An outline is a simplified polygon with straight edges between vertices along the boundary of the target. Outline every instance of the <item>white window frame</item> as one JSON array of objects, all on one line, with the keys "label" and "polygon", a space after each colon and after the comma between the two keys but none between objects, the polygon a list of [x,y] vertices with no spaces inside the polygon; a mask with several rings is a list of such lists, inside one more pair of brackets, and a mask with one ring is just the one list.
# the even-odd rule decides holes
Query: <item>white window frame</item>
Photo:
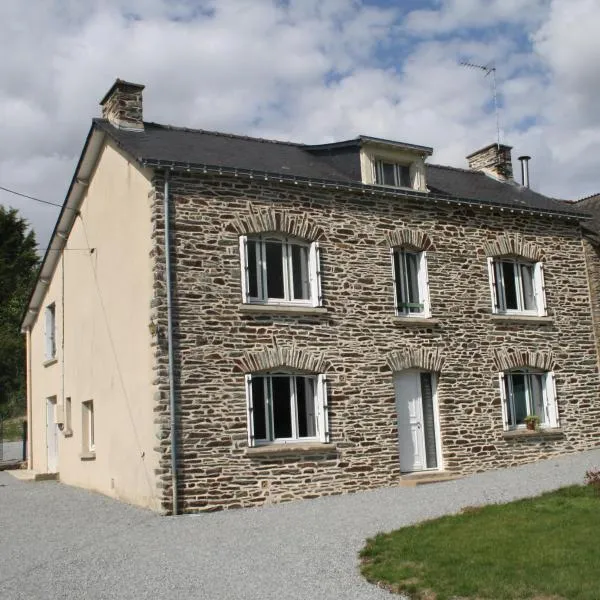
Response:
[{"label": "white window frame", "polygon": [[[375,158],[373,165],[373,180],[375,184],[387,187],[392,187],[404,189],[414,189],[414,175],[413,170],[410,164],[383,159],[379,158]],[[394,166],[394,185],[387,184],[383,183],[384,179],[383,172],[383,165],[385,164]],[[408,169],[409,186],[402,185],[402,180],[401,169],[403,168]]]},{"label": "white window frame", "polygon": [[[330,439],[328,420],[327,384],[325,374],[312,375],[310,374],[283,372],[270,372],[246,375],[246,391],[248,430],[248,446],[253,447],[267,445],[290,444],[318,442],[328,443]],[[271,400],[272,392],[272,377],[289,377],[290,391],[291,412],[295,417],[292,421],[292,437],[284,438],[275,438],[273,430],[273,409]],[[298,420],[297,401],[295,397],[295,387],[293,383],[295,377],[305,377],[313,380],[314,402],[315,436],[298,437]],[[254,408],[257,402],[264,402],[264,410],[266,418],[267,439],[256,439],[254,433]],[[264,398],[254,398],[252,390],[252,380],[257,377],[265,378],[264,392]]]},{"label": "white window frame", "polygon": [[[391,256],[392,270],[394,285],[394,301],[395,313],[397,316],[410,318],[427,318],[431,316],[430,308],[429,287],[426,252],[413,248],[400,246],[391,248]],[[398,294],[400,285],[404,296],[407,297],[407,290],[406,257],[407,253],[417,256],[417,279],[419,299],[419,304],[422,308],[417,312],[410,312],[410,307],[400,306],[398,302]],[[397,281],[395,263],[397,255],[400,261],[400,275],[402,281]]]},{"label": "white window frame", "polygon": [[[492,302],[492,309],[494,314],[547,316],[543,263],[531,261],[518,257],[488,257],[488,269]],[[532,284],[536,307],[535,309],[524,309],[523,288],[520,268],[515,268],[518,309],[508,309],[506,305],[505,284],[501,264],[507,262],[511,263],[518,267],[523,265],[533,267],[533,273]]]},{"label": "white window frame", "polygon": [[[307,306],[318,307],[322,305],[320,258],[320,251],[318,242],[308,242],[297,238],[272,234],[261,234],[250,236],[240,236],[240,252],[242,276],[242,302],[246,304]],[[266,249],[265,245],[268,241],[282,244],[282,263],[284,286],[284,298],[268,298],[267,293],[267,280]],[[297,299],[293,298],[292,246],[299,246],[305,248],[308,254],[307,259],[308,272],[307,277],[308,299]],[[248,243],[257,243],[259,250],[256,254],[256,265],[258,296],[250,296],[250,288],[248,256]]]},{"label": "white window frame", "polygon": [[[515,416],[514,399],[512,396],[512,384],[511,375],[515,374],[524,375],[533,375],[541,377],[544,418],[544,422],[539,425],[541,429],[550,429],[559,427],[558,404],[557,406],[555,377],[553,372],[544,372],[540,370],[523,368],[521,369],[513,369],[499,373],[499,381],[501,397],[502,413],[503,424],[504,430],[511,430],[526,429],[526,424],[509,423],[509,410],[508,408],[509,402],[512,406],[511,414]],[[530,397],[526,399],[528,409],[527,414],[535,414],[532,408],[532,400]]]},{"label": "white window frame", "polygon": [[46,306],[45,311],[45,329],[44,333],[45,339],[45,361],[54,360],[56,357],[56,305],[54,302]]},{"label": "white window frame", "polygon": [[95,423],[94,404],[93,400],[89,400],[82,402],[82,433],[83,437],[82,441],[83,451],[92,453],[96,451],[95,440]]}]

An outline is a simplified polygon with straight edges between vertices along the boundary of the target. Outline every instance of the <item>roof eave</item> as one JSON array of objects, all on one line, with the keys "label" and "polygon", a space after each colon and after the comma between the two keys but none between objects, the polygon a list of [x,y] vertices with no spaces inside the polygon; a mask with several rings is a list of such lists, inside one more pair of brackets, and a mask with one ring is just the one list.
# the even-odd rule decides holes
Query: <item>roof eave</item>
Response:
[{"label": "roof eave", "polygon": [[332,189],[344,189],[364,193],[388,195],[422,200],[426,199],[435,203],[455,204],[486,207],[492,210],[507,211],[517,213],[527,213],[578,220],[591,218],[586,214],[576,213],[572,211],[550,210],[526,206],[516,206],[508,203],[504,204],[483,200],[476,200],[447,195],[436,192],[420,192],[416,190],[398,189],[382,186],[364,184],[358,181],[326,180],[272,172],[194,163],[185,163],[149,158],[138,158],[141,165],[148,168],[183,172],[224,175],[261,180],[269,180]]},{"label": "roof eave", "polygon": [[51,280],[72,227],[78,214],[91,175],[95,166],[104,141],[105,133],[93,123],[87,135],[84,146],[55,226],[43,259],[21,323],[21,329],[23,333],[32,326],[38,315]]}]

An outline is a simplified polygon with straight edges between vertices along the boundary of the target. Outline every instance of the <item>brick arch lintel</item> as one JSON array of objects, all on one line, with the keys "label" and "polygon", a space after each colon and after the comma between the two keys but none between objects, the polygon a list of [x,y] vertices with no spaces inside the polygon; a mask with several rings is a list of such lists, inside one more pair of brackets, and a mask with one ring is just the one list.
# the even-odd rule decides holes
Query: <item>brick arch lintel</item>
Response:
[{"label": "brick arch lintel", "polygon": [[439,348],[409,348],[391,352],[386,357],[386,362],[393,372],[403,371],[409,369],[416,368],[438,373],[441,372],[445,360]]},{"label": "brick arch lintel", "polygon": [[270,371],[278,369],[312,373],[324,373],[327,369],[328,365],[322,354],[315,353],[294,347],[295,346],[285,347],[275,345],[274,347],[254,352],[245,352],[243,356],[238,363],[242,371],[246,373],[256,373]]},{"label": "brick arch lintel", "polygon": [[500,349],[494,351],[494,361],[498,371],[505,371],[520,368],[534,368],[546,371],[553,371],[555,366],[554,354],[550,351],[537,351],[513,349]]},{"label": "brick arch lintel", "polygon": [[529,259],[536,262],[541,261],[543,257],[543,252],[541,248],[534,243],[525,241],[519,234],[504,234],[492,241],[485,242],[484,247],[486,255],[491,257],[510,256],[517,256]]},{"label": "brick arch lintel", "polygon": [[295,237],[312,242],[318,240],[323,234],[323,230],[305,214],[301,216],[296,215],[292,215],[282,210],[278,210],[271,208],[260,210],[254,210],[250,207],[250,214],[243,216],[236,216],[235,220],[232,225],[234,230],[240,235],[244,235],[275,232],[283,233]]},{"label": "brick arch lintel", "polygon": [[434,249],[434,246],[432,241],[428,234],[422,231],[415,229],[404,228],[386,232],[385,235],[387,242],[390,247],[411,247],[423,251]]}]

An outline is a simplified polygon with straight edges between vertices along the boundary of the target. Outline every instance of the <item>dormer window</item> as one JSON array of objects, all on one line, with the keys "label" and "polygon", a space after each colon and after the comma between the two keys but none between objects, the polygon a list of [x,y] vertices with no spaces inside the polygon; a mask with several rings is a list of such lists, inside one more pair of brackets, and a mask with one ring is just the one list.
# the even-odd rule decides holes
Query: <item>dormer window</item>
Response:
[{"label": "dormer window", "polygon": [[412,187],[410,166],[381,160],[377,160],[375,166],[375,183],[379,185],[383,185],[395,187]]}]

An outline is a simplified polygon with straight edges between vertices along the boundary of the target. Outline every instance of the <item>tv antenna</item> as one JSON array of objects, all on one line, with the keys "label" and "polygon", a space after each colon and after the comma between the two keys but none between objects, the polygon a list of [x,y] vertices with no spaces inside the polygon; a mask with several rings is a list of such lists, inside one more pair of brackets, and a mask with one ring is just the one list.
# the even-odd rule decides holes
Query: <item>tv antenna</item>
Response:
[{"label": "tv antenna", "polygon": [[496,121],[497,139],[497,147],[500,148],[500,132],[499,113],[497,93],[496,68],[494,64],[482,65],[466,62],[461,62],[460,65],[468,68],[472,68],[481,70],[485,73],[485,77],[492,75],[493,89],[493,98]]}]

